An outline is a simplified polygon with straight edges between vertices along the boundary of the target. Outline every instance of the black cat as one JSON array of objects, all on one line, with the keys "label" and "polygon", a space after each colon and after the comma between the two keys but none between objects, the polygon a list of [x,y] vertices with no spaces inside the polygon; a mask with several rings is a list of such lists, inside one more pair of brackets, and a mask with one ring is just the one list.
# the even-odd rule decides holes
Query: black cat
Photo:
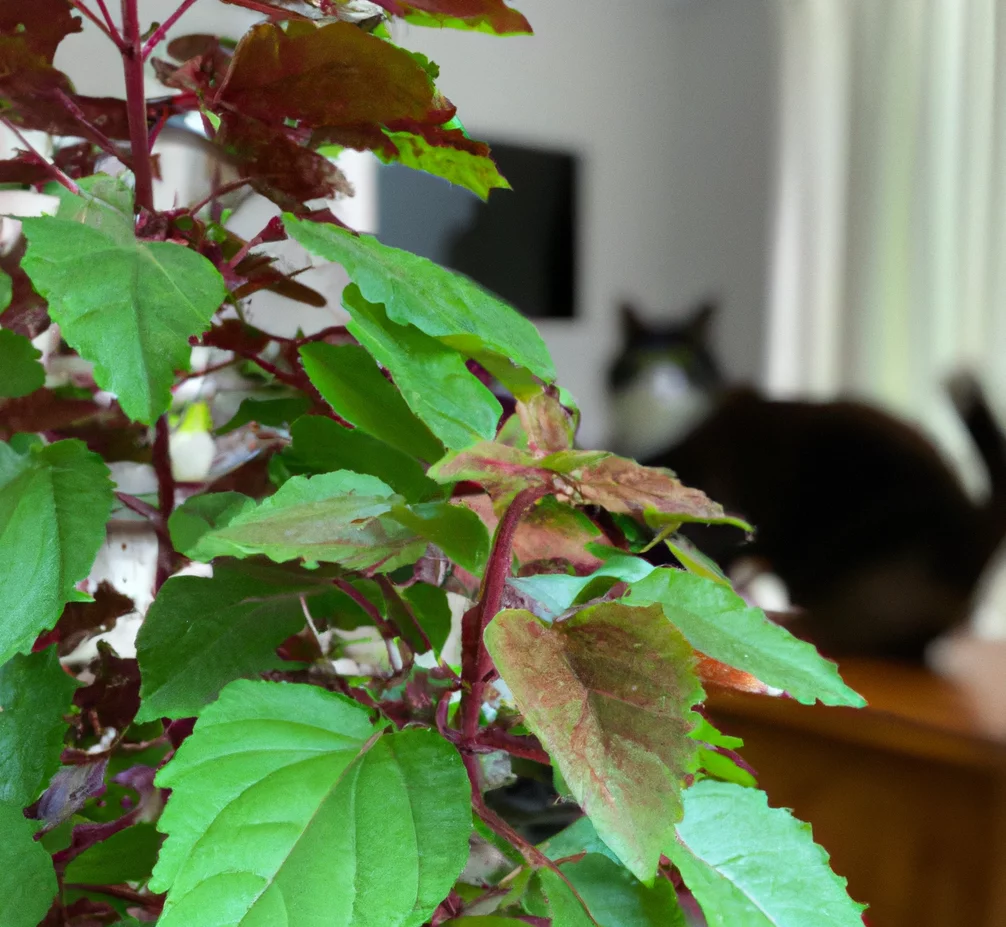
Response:
[{"label": "black cat", "polygon": [[[804,613],[792,629],[835,656],[852,653],[920,660],[928,642],[967,618],[977,582],[1006,533],[1006,441],[976,380],[960,375],[950,385],[951,397],[985,462],[991,490],[984,503],[974,503],[934,446],[918,430],[864,403],[840,401],[823,403],[767,400],[752,389],[727,388],[707,344],[712,308],[705,304],[691,319],[662,327],[649,327],[625,309],[626,346],[611,368],[609,386],[618,403],[618,420],[649,429],[664,445],[659,451],[641,441],[641,462],[670,469],[755,526],[757,534],[748,542],[733,528],[691,526],[686,534],[727,570],[738,557],[760,557],[786,585],[791,599]],[[675,408],[684,410],[686,423],[659,420],[657,396],[642,419],[625,407],[644,382],[664,388],[665,419],[673,419]],[[654,558],[673,563],[664,545]]]}]

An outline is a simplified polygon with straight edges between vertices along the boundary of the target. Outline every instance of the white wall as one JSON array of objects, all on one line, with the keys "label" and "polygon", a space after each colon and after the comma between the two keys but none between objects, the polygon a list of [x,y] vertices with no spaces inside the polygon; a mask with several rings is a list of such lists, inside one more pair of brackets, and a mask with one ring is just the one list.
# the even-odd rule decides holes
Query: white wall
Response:
[{"label": "white wall", "polygon": [[[731,374],[748,379],[760,375],[774,117],[774,38],[769,0],[525,0],[517,4],[536,28],[535,38],[501,38],[399,26],[396,37],[405,46],[426,52],[441,65],[440,87],[455,103],[471,132],[571,149],[583,156],[579,293],[583,317],[575,322],[549,322],[542,326],[564,382],[578,398],[585,414],[581,439],[586,445],[603,442],[606,433],[605,366],[618,349],[615,310],[622,297],[633,298],[653,313],[675,313],[709,292],[724,301],[718,336],[721,354]],[[100,38],[92,29],[86,37],[71,37],[56,62],[70,73],[82,93],[121,93],[118,60],[104,53]],[[239,8],[202,0],[187,13],[173,34],[204,30],[253,19]],[[146,19],[165,17],[176,0],[147,0],[140,4]]]}]

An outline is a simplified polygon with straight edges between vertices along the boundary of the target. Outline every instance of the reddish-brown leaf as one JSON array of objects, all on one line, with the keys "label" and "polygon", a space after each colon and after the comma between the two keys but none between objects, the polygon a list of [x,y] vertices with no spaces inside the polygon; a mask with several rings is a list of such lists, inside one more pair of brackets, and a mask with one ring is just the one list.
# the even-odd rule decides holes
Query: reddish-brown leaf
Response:
[{"label": "reddish-brown leaf", "polygon": [[225,48],[218,37],[204,34],[195,34],[177,38],[168,45],[167,50],[170,56],[181,64],[176,64],[159,59],[153,59],[152,64],[159,80],[167,86],[186,91],[204,92],[218,87],[222,82],[230,63],[232,55],[230,49]]},{"label": "reddish-brown leaf", "polygon": [[697,668],[698,675],[704,684],[727,688],[749,693],[765,695],[772,694],[781,694],[780,690],[771,688],[752,675],[746,672],[727,665],[700,653]]},{"label": "reddish-brown leaf", "polygon": [[[585,550],[585,545],[590,542],[610,545],[582,514],[557,503],[550,504],[544,499],[521,519],[514,538],[513,552],[522,568],[528,565],[547,561],[559,562],[572,567],[577,574],[589,574],[603,565],[599,558]],[[458,501],[477,513],[492,534],[498,522],[491,500],[484,493],[462,497]]]},{"label": "reddish-brown leaf", "polygon": [[394,15],[410,17],[422,23],[450,25],[452,20],[459,20],[469,28],[489,31],[499,34],[529,34],[533,31],[526,18],[516,10],[507,6],[503,0],[375,0],[383,7]]},{"label": "reddish-brown leaf", "polygon": [[338,22],[318,27],[306,22],[289,23],[286,30],[269,23],[260,24],[247,33],[237,48],[230,68],[213,106],[219,110],[232,109],[267,123],[280,123],[288,118],[300,121],[302,129],[329,126],[385,126],[440,125],[454,116],[455,108],[438,93],[425,69],[408,53],[349,24]]},{"label": "reddish-brown leaf", "polygon": [[224,113],[216,141],[239,171],[240,176],[250,178],[254,189],[282,207],[285,211],[302,212],[304,202],[314,199],[330,199],[338,195],[352,196],[353,189],[341,171],[332,161],[292,140],[281,130],[234,113]]},{"label": "reddish-brown leaf", "polygon": [[268,345],[270,340],[269,336],[264,332],[238,319],[226,319],[217,323],[207,332],[202,335],[200,340],[203,345],[215,347],[222,350],[234,351],[239,354],[256,353]]},{"label": "reddish-brown leaf", "polygon": [[12,292],[10,304],[0,313],[0,326],[11,330],[30,338],[35,338],[47,328],[49,323],[47,302],[35,291],[30,279],[20,266],[27,246],[26,239],[22,236],[14,247],[5,254],[0,254],[0,270],[11,278]]},{"label": "reddish-brown leaf", "polygon": [[14,434],[20,432],[30,433],[34,432],[57,431],[86,421],[107,411],[90,400],[69,398],[47,389],[40,389],[24,397],[0,402],[0,440],[8,440]]},{"label": "reddish-brown leaf", "polygon": [[25,184],[34,185],[46,183],[52,179],[51,169],[31,156],[23,156],[14,159],[0,160],[0,183]]},{"label": "reddish-brown leaf", "polygon": [[110,647],[99,640],[98,645],[99,657],[96,665],[92,667],[96,677],[90,685],[75,692],[74,703],[85,716],[87,722],[96,721],[101,729],[114,728],[118,731],[124,731],[132,721],[140,706],[140,676],[137,660],[119,658]]},{"label": "reddish-brown leaf", "polygon": [[484,633],[486,646],[525,717],[526,724],[543,743],[581,807],[587,812],[602,839],[640,880],[652,879],[662,853],[675,839],[674,823],[682,817],[681,792],[685,777],[696,769],[697,745],[688,735],[698,720],[692,709],[704,696],[695,674],[692,648],[657,607],[631,608],[618,603],[604,603],[581,610],[571,618],[549,625],[523,609],[500,612]]},{"label": "reddish-brown leaf", "polygon": [[481,442],[468,449],[447,456],[430,469],[428,476],[442,482],[465,480],[481,484],[491,497],[499,511],[524,487],[545,485],[560,500],[579,505],[597,505],[609,511],[664,520],[695,521],[727,521],[720,505],[711,501],[701,491],[684,486],[667,470],[642,466],[634,461],[604,452],[566,450],[539,459],[530,452],[496,442]]},{"label": "reddish-brown leaf", "polygon": [[47,63],[51,64],[58,46],[66,36],[82,31],[82,21],[73,15],[69,0],[5,0],[0,6],[0,35],[16,37],[33,53],[42,57]]},{"label": "reddish-brown leaf", "polygon": [[114,627],[118,618],[134,610],[134,603],[130,598],[117,591],[106,581],[102,581],[94,593],[94,601],[89,603],[83,602],[72,602],[67,604],[53,632],[46,636],[50,642],[55,639],[59,645],[58,649],[61,656],[67,655],[92,634],[107,631]]},{"label": "reddish-brown leaf", "polygon": [[575,428],[575,416],[563,406],[556,395],[558,391],[553,387],[541,391],[525,402],[519,400],[516,405],[516,411],[527,438],[529,450],[536,456],[546,456],[553,453],[570,449],[573,443]]}]

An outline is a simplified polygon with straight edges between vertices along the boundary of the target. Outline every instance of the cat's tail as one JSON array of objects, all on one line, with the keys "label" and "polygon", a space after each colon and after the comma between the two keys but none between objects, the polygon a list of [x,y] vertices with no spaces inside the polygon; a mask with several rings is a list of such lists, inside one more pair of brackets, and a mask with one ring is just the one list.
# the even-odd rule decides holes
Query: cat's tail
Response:
[{"label": "cat's tail", "polygon": [[987,505],[993,511],[1006,513],[1006,435],[991,408],[984,390],[977,377],[967,372],[960,372],[947,379],[946,389],[963,423],[967,429],[981,457],[989,476],[990,494]]}]

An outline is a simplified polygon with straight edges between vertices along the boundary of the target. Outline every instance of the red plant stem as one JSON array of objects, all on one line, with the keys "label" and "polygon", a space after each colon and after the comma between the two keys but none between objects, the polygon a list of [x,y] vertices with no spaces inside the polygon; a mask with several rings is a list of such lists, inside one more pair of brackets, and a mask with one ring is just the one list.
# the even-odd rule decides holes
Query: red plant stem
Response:
[{"label": "red plant stem", "polygon": [[514,537],[521,517],[536,502],[551,490],[546,486],[532,486],[521,491],[510,504],[497,527],[492,550],[486,570],[479,602],[465,614],[462,620],[462,679],[465,684],[460,708],[461,729],[464,743],[474,743],[478,730],[479,717],[487,678],[493,667],[483,642],[484,629],[500,609],[506,581],[510,573]]},{"label": "red plant stem", "polygon": [[109,29],[113,34],[117,34],[118,30],[116,25],[112,19],[105,0],[96,0],[96,3],[103,17],[105,22]]},{"label": "red plant stem", "polygon": [[152,51],[164,38],[166,34],[180,18],[197,0],[183,0],[179,7],[161,24],[157,28],[144,45],[142,51],[142,59],[145,61]]},{"label": "red plant stem", "polygon": [[407,615],[417,632],[427,652],[435,650],[425,630],[417,619],[412,609],[399,594],[393,583],[384,574],[377,576],[377,581],[386,598],[395,600]]},{"label": "red plant stem", "polygon": [[68,883],[63,887],[69,889],[96,893],[134,903],[145,908],[153,908],[159,910],[163,902],[163,896],[158,896],[141,893],[122,885],[96,885],[73,883]]},{"label": "red plant stem", "polygon": [[123,30],[121,46],[126,93],[126,100],[135,183],[136,210],[153,210],[153,182],[148,141],[148,131],[144,81],[144,63],[141,44],[141,34],[138,10],[138,0],[121,0]]},{"label": "red plant stem", "polygon": [[502,750],[514,756],[536,762],[545,765],[551,765],[551,759],[535,738],[517,736],[497,728],[490,727],[479,731],[476,742],[478,746],[497,750]]},{"label": "red plant stem", "polygon": [[349,582],[340,578],[333,580],[333,584],[353,600],[366,612],[385,639],[393,639],[399,636],[397,629],[383,617],[377,607]]},{"label": "red plant stem", "polygon": [[488,827],[518,850],[529,864],[536,868],[547,868],[554,872],[566,885],[583,908],[585,916],[597,927],[601,927],[591,914],[583,898],[557,864],[518,834],[509,824],[485,804],[480,785],[480,769],[477,757],[462,751],[461,755],[471,784],[473,807],[478,815]]},{"label": "red plant stem", "polygon": [[554,868],[549,859],[539,850],[522,837],[501,817],[486,805],[481,790],[479,761],[475,755],[462,751],[461,755],[470,780],[473,806],[477,814],[489,828],[517,849],[531,866]]},{"label": "red plant stem", "polygon": [[91,140],[98,144],[105,153],[122,161],[129,170],[133,170],[132,159],[125,159],[122,153],[106,135],[91,122],[73,100],[61,89],[57,87],[55,94],[69,114],[86,129]]},{"label": "red plant stem", "polygon": [[79,194],[80,190],[78,185],[56,165],[43,156],[28,140],[16,125],[11,122],[5,117],[0,117],[0,121],[13,132],[25,149],[37,159],[53,176],[58,182],[72,193]]},{"label": "red plant stem", "polygon": [[119,501],[127,508],[134,512],[143,516],[156,526],[162,521],[160,512],[157,508],[142,500],[129,494],[121,492],[116,492],[115,494]]},{"label": "red plant stem", "polygon": [[262,0],[223,0],[225,2],[264,14],[275,20],[306,21],[310,21],[309,17],[289,9],[276,6]]},{"label": "red plant stem", "polygon": [[189,215],[195,215],[202,209],[218,198],[241,187],[251,183],[251,178],[239,178],[239,179],[228,183],[216,188],[206,197],[186,209]]},{"label": "red plant stem", "polygon": [[200,370],[190,371],[183,374],[178,378],[175,389],[183,382],[193,379],[209,375],[232,366],[239,362],[240,358],[235,356],[234,358],[214,364]]},{"label": "red plant stem", "polygon": [[171,467],[170,450],[170,434],[167,415],[163,415],[158,418],[155,428],[155,438],[152,450],[153,464],[158,486],[158,508],[161,522],[164,527],[158,538],[158,558],[155,582],[155,593],[169,576],[172,568],[173,550],[166,526],[174,507],[176,485]]},{"label": "red plant stem", "polygon": [[111,21],[107,24],[100,19],[84,4],[83,0],[69,0],[74,8],[88,19],[115,44],[121,49],[122,45],[122,37]]},{"label": "red plant stem", "polygon": [[294,372],[286,372],[274,364],[252,351],[235,349],[235,353],[252,362],[281,382],[307,394],[321,413],[346,428],[353,428],[351,424],[340,416],[330,407],[304,372],[295,366]]}]

